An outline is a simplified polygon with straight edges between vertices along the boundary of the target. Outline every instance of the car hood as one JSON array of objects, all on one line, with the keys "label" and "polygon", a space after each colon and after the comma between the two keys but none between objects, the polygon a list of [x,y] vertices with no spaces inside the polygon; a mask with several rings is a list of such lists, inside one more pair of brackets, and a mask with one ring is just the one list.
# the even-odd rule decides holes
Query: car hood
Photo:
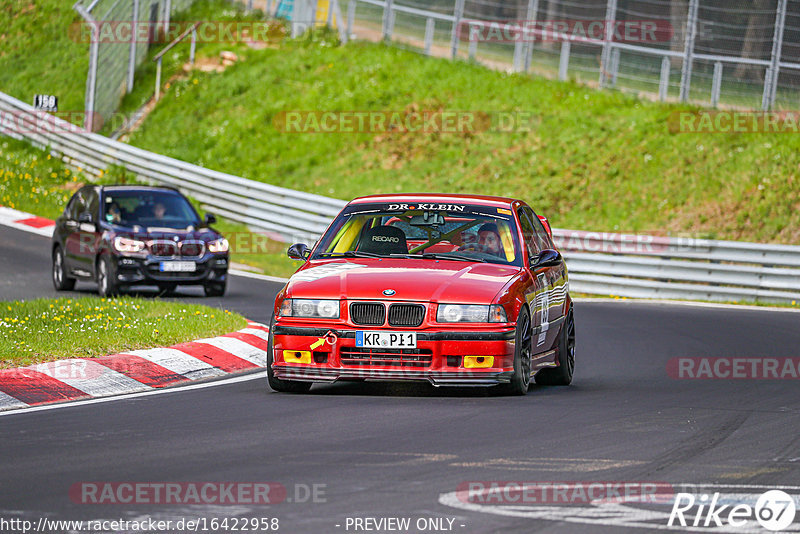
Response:
[{"label": "car hood", "polygon": [[140,226],[128,227],[117,225],[112,225],[110,229],[113,234],[144,240],[164,239],[173,240],[176,236],[180,241],[189,240],[211,241],[220,237],[219,233],[209,228],[193,229],[189,230],[183,229],[149,227],[145,228]]},{"label": "car hood", "polygon": [[[422,301],[487,304],[492,302],[494,298],[511,279],[522,271],[519,267],[485,263],[469,263],[458,261],[446,261],[403,259],[359,259],[311,263],[291,277],[286,289],[286,296],[292,298],[326,298],[333,299]],[[383,294],[385,290],[395,291],[393,295]]]}]

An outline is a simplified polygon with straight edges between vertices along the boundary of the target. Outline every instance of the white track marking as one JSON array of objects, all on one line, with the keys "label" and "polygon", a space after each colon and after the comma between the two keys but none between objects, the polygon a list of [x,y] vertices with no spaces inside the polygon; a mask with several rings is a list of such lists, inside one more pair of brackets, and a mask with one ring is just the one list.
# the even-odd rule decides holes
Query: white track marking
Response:
[{"label": "white track marking", "polygon": [[130,351],[124,353],[141,357],[165,368],[173,372],[184,376],[191,379],[197,379],[221,376],[228,373],[188,354],[176,349],[168,348],[156,348]]},{"label": "white track marking", "polygon": [[27,404],[1,391],[0,392],[0,415],[2,415],[2,411],[7,410],[11,410],[28,407]]},{"label": "white track marking", "polygon": [[268,332],[261,329],[253,328],[246,328],[239,331],[237,331],[241,333],[253,335],[265,341],[268,341],[269,336]]}]

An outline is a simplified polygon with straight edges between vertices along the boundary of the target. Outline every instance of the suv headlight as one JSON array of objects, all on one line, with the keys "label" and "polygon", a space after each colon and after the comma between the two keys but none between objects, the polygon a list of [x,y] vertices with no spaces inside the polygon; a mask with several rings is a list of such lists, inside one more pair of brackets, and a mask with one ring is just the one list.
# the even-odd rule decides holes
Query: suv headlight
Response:
[{"label": "suv headlight", "polygon": [[282,303],[279,316],[292,317],[338,319],[340,314],[339,300],[305,299],[285,299]]},{"label": "suv headlight", "polygon": [[226,238],[221,238],[214,241],[208,243],[208,250],[213,253],[218,253],[227,252],[229,249],[229,243]]},{"label": "suv headlight", "polygon": [[144,251],[146,244],[142,241],[137,240],[120,236],[118,236],[113,241],[113,246],[118,252],[129,253],[134,253]]},{"label": "suv headlight", "polygon": [[507,317],[505,311],[501,305],[473,305],[451,304],[439,304],[437,311],[437,322],[448,323],[465,322],[476,323],[499,322],[507,322]]}]

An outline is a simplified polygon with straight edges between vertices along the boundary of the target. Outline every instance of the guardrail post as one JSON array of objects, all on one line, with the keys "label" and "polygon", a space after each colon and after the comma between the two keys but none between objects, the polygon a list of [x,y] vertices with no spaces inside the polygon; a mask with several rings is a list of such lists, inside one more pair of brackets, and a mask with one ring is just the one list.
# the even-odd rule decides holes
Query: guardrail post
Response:
[{"label": "guardrail post", "polygon": [[195,60],[197,35],[196,26],[192,30],[190,50],[190,64],[194,66]]},{"label": "guardrail post", "polygon": [[391,41],[391,30],[390,28],[392,13],[393,0],[385,0],[384,5],[383,17],[382,22],[382,37],[384,41]]},{"label": "guardrail post", "polygon": [[659,101],[665,101],[668,95],[670,71],[671,62],[668,56],[664,56],[662,59],[660,76],[659,83],[659,91],[658,95]]},{"label": "guardrail post", "polygon": [[607,70],[610,66],[611,45],[614,35],[614,29],[617,7],[617,0],[608,0],[605,19],[605,25],[603,49],[601,55],[601,59],[599,83],[600,87],[604,87],[608,81]]},{"label": "guardrail post", "polygon": [[136,39],[138,22],[139,8],[139,0],[133,0],[132,17],[132,28],[129,55],[127,79],[127,91],[128,93],[132,91],[134,84],[134,79],[136,64]]},{"label": "guardrail post", "polygon": [[160,98],[160,87],[162,68],[162,58],[159,58],[157,62],[157,67],[155,85],[155,101],[157,102]]},{"label": "guardrail post", "polygon": [[[524,32],[526,42],[524,64],[524,71],[529,72],[532,60],[532,54],[536,37],[536,34],[530,35],[526,32]],[[539,0],[529,0],[526,15],[526,22],[528,26],[532,26],[536,30]]]},{"label": "guardrail post", "polygon": [[564,81],[568,79],[568,69],[570,52],[571,44],[571,40],[566,39],[562,41],[561,52],[559,62],[559,72],[558,74],[559,80]]},{"label": "guardrail post", "polygon": [[688,101],[691,82],[694,50],[697,27],[697,17],[699,0],[690,0],[689,5],[687,19],[683,61],[681,73],[680,92],[680,100],[684,102]]},{"label": "guardrail post", "polygon": [[723,66],[721,62],[717,61],[714,65],[712,81],[711,96],[711,107],[717,107],[719,100],[720,96]]},{"label": "guardrail post", "polygon": [[472,29],[474,26],[473,24],[469,24],[469,32],[470,38],[468,48],[468,57],[473,60],[476,59],[478,42],[477,39],[472,39],[472,35],[473,33]]},{"label": "guardrail post", "polygon": [[458,42],[460,34],[460,26],[464,11],[464,4],[465,0],[456,0],[454,10],[454,17],[451,35],[451,59],[456,59],[458,50]]},{"label": "guardrail post", "polygon": [[430,55],[435,31],[435,19],[428,17],[426,20],[425,38],[425,42],[424,49],[426,55]]},{"label": "guardrail post", "polygon": [[762,110],[766,111],[771,108],[774,104],[779,76],[780,66],[780,60],[782,53],[783,38],[787,5],[787,0],[778,0],[771,56],[770,66],[767,70],[764,82],[764,89],[762,97]]},{"label": "guardrail post", "polygon": [[357,0],[349,0],[347,12],[348,11],[346,27],[347,39],[349,40],[352,35],[353,23],[355,18],[356,12],[356,8]]}]

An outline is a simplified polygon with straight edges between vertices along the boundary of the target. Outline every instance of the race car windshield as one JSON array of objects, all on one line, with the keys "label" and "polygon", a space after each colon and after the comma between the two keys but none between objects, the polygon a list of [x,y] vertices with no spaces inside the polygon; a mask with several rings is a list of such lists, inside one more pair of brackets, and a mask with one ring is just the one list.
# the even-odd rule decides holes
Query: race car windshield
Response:
[{"label": "race car windshield", "polygon": [[183,229],[199,226],[199,217],[189,202],[183,197],[174,193],[159,191],[107,191],[104,195],[103,217],[107,222],[124,226],[135,226]]},{"label": "race car windshield", "polygon": [[510,210],[483,206],[444,204],[357,204],[348,207],[334,222],[319,244],[312,259],[321,259],[335,257],[390,257],[482,262],[517,265],[521,264],[516,227]]}]

